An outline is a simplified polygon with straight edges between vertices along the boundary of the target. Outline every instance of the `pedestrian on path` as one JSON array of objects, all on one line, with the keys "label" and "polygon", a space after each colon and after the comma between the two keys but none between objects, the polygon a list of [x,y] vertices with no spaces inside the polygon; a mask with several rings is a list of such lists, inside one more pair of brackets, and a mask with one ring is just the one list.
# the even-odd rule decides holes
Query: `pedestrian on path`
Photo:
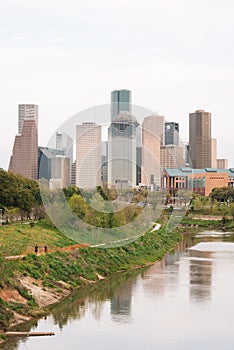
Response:
[{"label": "pedestrian on path", "polygon": [[37,254],[39,249],[38,245],[36,243],[35,250],[36,255]]}]

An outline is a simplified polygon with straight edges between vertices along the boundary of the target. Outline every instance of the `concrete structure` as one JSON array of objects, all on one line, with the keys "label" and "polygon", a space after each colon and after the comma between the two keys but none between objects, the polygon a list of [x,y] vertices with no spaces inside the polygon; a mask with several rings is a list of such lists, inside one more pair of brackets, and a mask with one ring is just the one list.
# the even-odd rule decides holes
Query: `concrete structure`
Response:
[{"label": "concrete structure", "polygon": [[217,168],[220,169],[228,169],[228,159],[217,159]]},{"label": "concrete structure", "polygon": [[73,139],[67,134],[63,132],[56,132],[56,150],[63,151],[64,156],[69,158],[71,165],[73,162]]},{"label": "concrete structure", "polygon": [[159,188],[160,186],[161,171],[160,168],[160,147],[162,142],[162,138],[164,134],[164,117],[153,115],[154,116],[149,116],[144,119],[142,126],[142,157],[141,180],[141,184],[147,187],[149,186],[152,187]]},{"label": "concrete structure", "polygon": [[21,135],[16,135],[12,155],[10,161],[9,167],[9,171],[14,173],[19,174],[27,178],[36,180],[38,177],[38,135],[36,123],[35,119],[25,119],[24,121]]},{"label": "concrete structure", "polygon": [[137,162],[136,151],[137,145],[136,140],[137,128],[139,125],[135,117],[127,112],[123,112],[113,118],[111,125],[108,130],[108,186],[111,187],[123,188],[136,187],[136,171]]},{"label": "concrete structure", "polygon": [[111,120],[112,122],[113,118],[122,112],[129,112],[127,113],[131,114],[131,92],[130,90],[122,89],[120,90],[116,90],[111,92]]},{"label": "concrete structure", "polygon": [[30,119],[31,120],[35,120],[37,129],[38,129],[38,105],[32,104],[19,104],[18,107],[18,134],[20,135],[22,132],[23,128],[24,120]]},{"label": "concrete structure", "polygon": [[211,192],[213,188],[228,186],[230,187],[234,187],[234,169],[215,169],[211,168],[201,169],[194,169],[186,167],[185,168],[169,169],[167,168],[163,170],[162,183],[162,188],[175,195],[178,190],[188,190],[192,192],[196,192],[203,195],[207,196]]},{"label": "concrete structure", "polygon": [[213,168],[217,168],[217,139],[213,138],[211,140],[211,167]]},{"label": "concrete structure", "polygon": [[192,167],[196,169],[199,168],[210,168],[212,165],[211,137],[211,113],[207,112],[203,110],[198,110],[193,113],[189,114],[189,141],[191,162]]},{"label": "concrete structure", "polygon": [[101,154],[102,150],[101,137],[101,126],[93,122],[86,122],[76,126],[76,185],[77,187],[90,189],[95,187],[101,185]]},{"label": "concrete structure", "polygon": [[165,145],[174,145],[179,146],[179,123],[171,122],[166,122],[165,125]]},{"label": "concrete structure", "polygon": [[160,164],[162,169],[167,168],[173,168],[184,167],[186,164],[184,158],[184,147],[180,146],[172,145],[167,145],[165,146],[161,146],[160,152]]},{"label": "concrete structure", "polygon": [[61,156],[57,156],[52,159],[51,160],[51,178],[49,182],[49,187],[51,190],[55,189],[68,187],[70,184],[70,159],[67,157]]}]

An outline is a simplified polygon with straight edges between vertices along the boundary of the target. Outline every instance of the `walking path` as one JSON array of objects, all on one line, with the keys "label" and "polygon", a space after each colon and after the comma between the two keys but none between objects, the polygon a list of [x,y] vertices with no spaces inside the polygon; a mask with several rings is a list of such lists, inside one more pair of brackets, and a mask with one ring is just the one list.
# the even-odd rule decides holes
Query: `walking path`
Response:
[{"label": "walking path", "polygon": [[[102,244],[94,245],[90,246],[89,244],[78,244],[67,246],[62,248],[50,249],[49,253],[53,252],[60,251],[70,252],[69,251],[80,249],[78,248],[97,247],[103,246],[106,244],[104,243]],[[21,260],[26,256],[29,254],[35,254],[34,250],[33,252],[28,252],[20,255],[6,256],[5,259],[8,260],[15,260],[19,259]],[[129,240],[137,239],[143,235],[138,235],[136,236],[119,240],[111,243],[111,245],[119,244],[120,243]],[[154,223],[155,226],[153,228],[150,232],[153,232],[158,230],[161,228],[161,224],[157,223]],[[39,255],[37,256],[46,254],[45,252],[41,253],[40,252],[36,254]]]},{"label": "walking path", "polygon": [[[76,244],[59,248],[50,249],[48,253],[56,252],[57,251],[61,251],[68,252],[73,250],[77,250],[81,248],[86,248],[90,246],[89,244],[84,244],[78,243],[80,244]],[[29,254],[35,254],[35,252],[33,250],[32,252],[28,252],[20,255],[6,256],[5,259],[8,260],[15,260],[19,259],[21,260],[26,256]],[[35,255],[44,255],[46,254],[45,252],[41,253],[39,252]]]}]

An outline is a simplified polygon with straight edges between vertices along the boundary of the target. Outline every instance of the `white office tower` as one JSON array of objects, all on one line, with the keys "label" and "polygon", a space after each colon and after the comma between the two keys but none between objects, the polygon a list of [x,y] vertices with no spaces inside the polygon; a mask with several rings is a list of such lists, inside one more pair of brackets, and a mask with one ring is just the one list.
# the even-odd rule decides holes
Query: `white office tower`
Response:
[{"label": "white office tower", "polygon": [[76,186],[85,189],[91,189],[97,186],[101,185],[101,156],[102,152],[101,135],[101,126],[93,122],[86,122],[76,126]]},{"label": "white office tower", "polygon": [[108,186],[118,188],[120,189],[134,187],[136,186],[136,168],[137,164],[136,151],[137,146],[136,141],[137,128],[139,125],[135,117],[127,112],[122,112],[114,117],[112,121],[111,125],[108,130]]}]

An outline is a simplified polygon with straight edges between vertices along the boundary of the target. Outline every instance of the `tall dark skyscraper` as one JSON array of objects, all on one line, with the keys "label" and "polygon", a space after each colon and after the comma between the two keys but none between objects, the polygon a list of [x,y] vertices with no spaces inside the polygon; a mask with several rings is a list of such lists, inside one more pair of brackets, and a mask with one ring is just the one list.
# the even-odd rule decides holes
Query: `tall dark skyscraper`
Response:
[{"label": "tall dark skyscraper", "polygon": [[179,123],[171,122],[166,122],[165,125],[165,145],[174,145],[179,146]]},{"label": "tall dark skyscraper", "polygon": [[25,119],[24,121],[21,135],[16,135],[12,153],[9,166],[9,171],[13,173],[21,175],[27,178],[35,180],[38,179],[38,136],[37,127],[35,119],[31,118],[32,119]]},{"label": "tall dark skyscraper", "polygon": [[190,154],[192,166],[194,168],[202,169],[203,168],[211,168],[212,164],[211,129],[211,113],[207,112],[203,110],[198,110],[193,113],[189,113],[189,140]]},{"label": "tall dark skyscraper", "polygon": [[130,90],[122,89],[120,90],[116,90],[111,92],[111,120],[121,112],[129,112],[131,115],[131,92]]}]

